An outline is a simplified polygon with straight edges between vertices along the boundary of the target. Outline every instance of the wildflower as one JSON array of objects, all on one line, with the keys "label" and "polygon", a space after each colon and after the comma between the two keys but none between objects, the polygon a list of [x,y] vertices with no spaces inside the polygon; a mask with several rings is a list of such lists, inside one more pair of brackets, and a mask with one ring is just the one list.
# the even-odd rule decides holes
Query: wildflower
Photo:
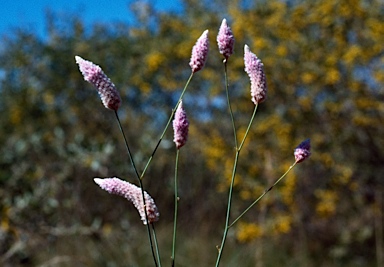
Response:
[{"label": "wildflower", "polygon": [[97,89],[103,104],[106,108],[111,109],[117,111],[121,104],[121,99],[119,94],[115,86],[102,70],[99,66],[78,56],[75,56],[76,63],[79,65],[79,68],[85,80],[95,86]]},{"label": "wildflower", "polygon": [[226,19],[223,19],[219,31],[217,38],[217,40],[219,51],[225,58],[226,59],[228,59],[230,55],[232,55],[234,48],[234,37],[232,31],[228,25],[227,24]]},{"label": "wildflower", "polygon": [[[134,204],[135,207],[138,211],[144,224],[146,224],[146,218],[141,188],[128,182],[122,180],[116,177],[112,178],[103,178],[105,179],[98,178],[94,178],[95,183],[97,184],[104,190],[111,194],[122,196]],[[159,217],[159,213],[156,205],[153,199],[148,193],[144,191],[145,201],[145,205],[148,218],[148,222],[151,223],[158,221]]]},{"label": "wildflower", "polygon": [[176,145],[177,149],[179,149],[183,146],[184,146],[187,140],[189,123],[187,119],[186,113],[182,105],[182,101],[180,101],[180,102],[177,109],[175,113],[175,116],[173,121],[174,137],[174,141]]},{"label": "wildflower", "polygon": [[262,102],[266,99],[267,87],[265,74],[263,68],[263,63],[257,57],[254,53],[252,53],[247,45],[245,45],[244,50],[244,58],[245,70],[250,78],[251,84],[251,92],[252,100],[255,105]]},{"label": "wildflower", "polygon": [[295,148],[294,153],[296,163],[299,163],[303,161],[308,158],[311,154],[310,149],[310,139],[307,139],[301,143]]},{"label": "wildflower", "polygon": [[200,70],[204,67],[207,57],[209,48],[208,31],[209,30],[205,30],[202,35],[201,35],[192,49],[192,53],[189,64],[191,68],[193,73],[194,73]]}]

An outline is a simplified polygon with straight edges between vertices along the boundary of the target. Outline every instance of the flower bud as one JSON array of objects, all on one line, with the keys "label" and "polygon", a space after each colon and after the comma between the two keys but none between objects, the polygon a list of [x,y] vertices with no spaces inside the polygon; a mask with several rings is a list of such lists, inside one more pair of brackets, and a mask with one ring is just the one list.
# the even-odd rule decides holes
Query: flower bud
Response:
[{"label": "flower bud", "polygon": [[111,109],[117,111],[121,103],[121,99],[119,94],[115,86],[98,65],[96,65],[90,61],[85,60],[79,56],[75,56],[76,63],[79,65],[79,68],[85,80],[95,86],[99,94],[103,104],[106,108]]},{"label": "flower bud", "polygon": [[244,57],[245,71],[248,75],[250,79],[251,85],[251,94],[252,100],[255,105],[262,102],[266,99],[267,87],[265,74],[263,68],[263,63],[257,57],[254,53],[252,53],[247,45],[245,45],[244,50]]},{"label": "flower bud", "polygon": [[[141,188],[128,182],[122,180],[118,178],[114,177],[115,178],[103,178],[105,179],[98,178],[94,178],[95,183],[97,184],[104,190],[111,194],[122,196],[134,204],[139,213],[144,224],[146,224],[146,217],[144,209],[144,205]],[[146,210],[149,224],[158,221],[160,215],[158,211],[157,207],[153,199],[148,193],[144,191],[145,203]]]},{"label": "flower bud", "polygon": [[310,139],[307,139],[301,143],[295,148],[294,153],[296,163],[299,163],[303,161],[308,158],[311,154],[310,149],[311,149],[310,144]]},{"label": "flower bud", "polygon": [[194,73],[200,70],[204,67],[207,57],[209,48],[208,31],[209,30],[205,30],[196,43],[193,47],[192,49],[192,53],[189,64],[191,68],[193,73]]},{"label": "flower bud", "polygon": [[219,51],[226,59],[230,58],[228,57],[233,54],[234,46],[234,37],[232,32],[230,28],[227,24],[226,19],[223,19],[222,24],[221,24],[217,38],[217,40]]},{"label": "flower bud", "polygon": [[174,141],[176,145],[177,149],[179,149],[183,146],[184,146],[187,140],[189,123],[187,119],[186,113],[182,106],[182,102],[181,100],[175,113],[175,114],[173,122],[174,136]]}]

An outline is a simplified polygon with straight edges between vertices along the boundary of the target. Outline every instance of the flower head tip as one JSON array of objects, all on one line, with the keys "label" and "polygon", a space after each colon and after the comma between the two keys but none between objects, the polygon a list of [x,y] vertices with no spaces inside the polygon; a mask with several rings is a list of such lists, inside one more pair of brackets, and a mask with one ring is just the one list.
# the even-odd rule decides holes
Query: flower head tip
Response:
[{"label": "flower head tip", "polygon": [[80,72],[81,72],[85,80],[95,86],[99,94],[103,104],[106,108],[111,109],[117,111],[121,103],[121,99],[119,94],[115,86],[102,70],[99,66],[78,56],[75,56],[76,63],[79,65]]},{"label": "flower head tip", "polygon": [[244,57],[245,71],[248,75],[250,79],[251,85],[251,94],[252,100],[255,105],[262,102],[266,99],[267,87],[265,74],[263,68],[263,64],[254,53],[252,53],[247,45],[245,45],[244,50]]},{"label": "flower head tip", "polygon": [[[137,209],[144,224],[146,224],[146,217],[144,209],[144,204],[142,195],[141,188],[128,182],[122,180],[118,178],[114,177],[115,178],[103,178],[105,179],[98,178],[94,178],[95,183],[97,184],[104,190],[111,194],[122,196],[134,204],[135,208]],[[148,193],[144,191],[145,203],[146,211],[149,223],[152,223],[158,221],[160,215],[158,211],[157,207],[153,199]]]},{"label": "flower head tip", "polygon": [[187,140],[189,123],[184,109],[182,104],[182,100],[180,102],[175,113],[175,116],[173,121],[174,137],[174,141],[176,145],[177,149],[179,149],[183,146],[184,146]]},{"label": "flower head tip", "polygon": [[207,57],[209,48],[208,31],[209,30],[205,30],[202,35],[201,35],[192,49],[192,53],[189,64],[191,68],[193,73],[194,73],[200,70],[204,67]]},{"label": "flower head tip", "polygon": [[234,37],[232,31],[228,25],[227,24],[226,19],[223,19],[222,24],[221,24],[217,38],[217,40],[219,51],[225,58],[226,59],[228,59],[230,55],[232,55],[234,48]]},{"label": "flower head tip", "polygon": [[306,140],[302,142],[295,148],[294,153],[296,163],[299,163],[303,161],[308,158],[311,154],[310,150],[311,148],[310,143],[310,139],[306,139]]}]

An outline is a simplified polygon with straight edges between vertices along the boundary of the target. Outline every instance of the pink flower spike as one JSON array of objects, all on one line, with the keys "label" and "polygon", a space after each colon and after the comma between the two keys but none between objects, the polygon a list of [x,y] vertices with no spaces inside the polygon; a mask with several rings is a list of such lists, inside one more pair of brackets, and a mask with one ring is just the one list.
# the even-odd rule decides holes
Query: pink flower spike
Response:
[{"label": "pink flower spike", "polygon": [[[139,213],[144,225],[146,225],[146,217],[144,209],[144,205],[143,201],[141,188],[128,182],[122,180],[116,177],[112,178],[103,178],[105,179],[98,178],[94,178],[95,183],[97,184],[104,190],[111,194],[122,196],[134,204]],[[148,222],[151,223],[158,221],[160,215],[158,211],[157,207],[153,199],[148,193],[144,191],[145,201],[146,210],[148,218]]]},{"label": "pink flower spike", "polygon": [[177,149],[179,149],[183,146],[184,146],[187,140],[189,123],[187,119],[186,113],[182,106],[182,102],[181,100],[175,113],[175,114],[173,122],[174,136],[174,141],[176,145]]},{"label": "pink flower spike", "polygon": [[228,57],[233,54],[234,46],[234,37],[232,31],[228,25],[227,24],[226,19],[223,19],[222,24],[221,24],[217,38],[217,40],[219,51],[226,59],[230,58]]},{"label": "pink flower spike", "polygon": [[90,61],[85,60],[79,56],[75,56],[76,63],[79,65],[80,72],[81,72],[85,80],[93,85],[97,88],[98,92],[104,106],[109,109],[117,111],[121,104],[121,99],[119,94],[115,86],[98,65],[96,65]]},{"label": "pink flower spike", "polygon": [[310,150],[311,148],[310,143],[310,139],[307,139],[301,143],[295,148],[294,153],[296,163],[299,163],[303,161],[308,158],[311,154]]},{"label": "pink flower spike", "polygon": [[244,50],[244,57],[245,71],[248,75],[250,79],[251,85],[251,94],[252,100],[255,105],[262,102],[266,99],[267,87],[265,74],[263,68],[263,64],[254,53],[252,53],[247,45],[245,45]]},{"label": "pink flower spike", "polygon": [[201,35],[192,49],[192,53],[189,64],[191,68],[193,73],[194,73],[200,70],[204,67],[207,57],[209,48],[208,31],[209,30],[205,30],[202,35]]}]

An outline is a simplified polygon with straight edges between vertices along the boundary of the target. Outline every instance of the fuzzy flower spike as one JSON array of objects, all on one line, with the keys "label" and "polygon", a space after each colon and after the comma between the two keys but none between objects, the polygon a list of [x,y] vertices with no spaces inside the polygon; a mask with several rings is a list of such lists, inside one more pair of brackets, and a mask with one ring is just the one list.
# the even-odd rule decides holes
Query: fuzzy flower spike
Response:
[{"label": "fuzzy flower spike", "polygon": [[[118,195],[123,197],[134,204],[139,213],[144,225],[146,224],[146,217],[144,209],[144,205],[142,195],[141,188],[128,182],[122,180],[118,178],[114,177],[115,178],[107,178],[103,179],[99,178],[94,178],[95,183],[99,185],[102,189],[108,192],[108,193]],[[144,191],[145,201],[146,210],[148,218],[148,222],[151,223],[158,221],[160,215],[158,211],[157,207],[153,199],[148,193]]]},{"label": "fuzzy flower spike", "polygon": [[191,68],[193,73],[194,73],[200,70],[204,67],[207,57],[209,48],[208,31],[209,30],[205,30],[196,43],[193,47],[189,65],[190,65]]},{"label": "fuzzy flower spike", "polygon": [[219,51],[225,58],[226,60],[233,54],[234,46],[234,37],[232,31],[228,25],[227,24],[226,19],[223,19],[222,24],[221,24],[217,38],[217,40]]},{"label": "fuzzy flower spike", "polygon": [[253,103],[256,105],[262,102],[266,99],[267,87],[265,74],[263,68],[263,64],[254,53],[252,53],[247,45],[245,45],[244,50],[244,57],[245,71],[248,75],[250,79],[251,85],[251,95]]},{"label": "fuzzy flower spike", "polygon": [[301,143],[295,148],[294,153],[296,163],[299,163],[303,161],[308,158],[311,154],[310,150],[311,148],[310,143],[310,139],[307,139]]},{"label": "fuzzy flower spike", "polygon": [[189,123],[187,119],[186,113],[183,107],[182,102],[181,100],[180,102],[177,109],[175,113],[175,116],[173,121],[174,137],[174,141],[176,145],[177,149],[179,149],[183,146],[184,146],[187,140]]},{"label": "fuzzy flower spike", "polygon": [[99,66],[78,56],[75,56],[76,63],[79,65],[79,68],[85,80],[95,86],[97,89],[103,104],[106,108],[117,111],[121,104],[121,99],[119,94],[115,86],[102,70]]}]

